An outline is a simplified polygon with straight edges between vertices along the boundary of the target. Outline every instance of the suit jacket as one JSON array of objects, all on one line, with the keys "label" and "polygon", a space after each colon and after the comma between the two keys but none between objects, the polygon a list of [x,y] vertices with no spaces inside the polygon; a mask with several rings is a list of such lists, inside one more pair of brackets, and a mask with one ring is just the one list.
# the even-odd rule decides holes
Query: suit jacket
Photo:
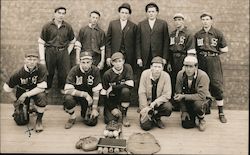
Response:
[{"label": "suit jacket", "polygon": [[[112,54],[119,51],[120,49],[122,38],[122,31],[120,21],[120,19],[118,19],[110,22],[107,33],[106,44],[106,58],[110,58]],[[136,44],[137,25],[132,22],[128,20],[126,25],[124,28],[124,41],[126,57],[126,62],[132,66],[134,69],[134,67],[136,60],[135,56]]]},{"label": "suit jacket", "polygon": [[160,56],[165,59],[168,60],[169,46],[169,36],[168,25],[166,21],[160,19],[156,19],[153,29],[151,30],[148,20],[149,19],[145,19],[138,24],[137,39],[137,45],[136,49],[137,59],[142,59],[144,65],[146,65],[146,60],[147,62],[150,50],[150,46],[151,47],[152,53],[152,57],[159,56]]}]

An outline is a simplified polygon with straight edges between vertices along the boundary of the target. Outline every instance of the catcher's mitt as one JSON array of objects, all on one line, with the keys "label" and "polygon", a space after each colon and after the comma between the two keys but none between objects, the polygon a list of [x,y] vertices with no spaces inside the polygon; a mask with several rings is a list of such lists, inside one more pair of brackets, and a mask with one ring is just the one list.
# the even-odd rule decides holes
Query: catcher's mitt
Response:
[{"label": "catcher's mitt", "polygon": [[147,132],[145,133],[135,133],[130,136],[127,142],[127,149],[130,153],[135,154],[152,154],[158,152],[160,150],[160,146],[159,144],[153,135]]},{"label": "catcher's mitt", "polygon": [[27,106],[23,103],[22,104],[14,103],[15,105],[15,110],[12,116],[13,116],[14,119],[17,125],[25,125],[29,123],[29,117],[28,110]]},{"label": "catcher's mitt", "polygon": [[82,138],[77,142],[75,147],[78,149],[83,149],[85,151],[92,151],[97,149],[98,139],[94,137],[90,136],[87,136],[89,137]]}]

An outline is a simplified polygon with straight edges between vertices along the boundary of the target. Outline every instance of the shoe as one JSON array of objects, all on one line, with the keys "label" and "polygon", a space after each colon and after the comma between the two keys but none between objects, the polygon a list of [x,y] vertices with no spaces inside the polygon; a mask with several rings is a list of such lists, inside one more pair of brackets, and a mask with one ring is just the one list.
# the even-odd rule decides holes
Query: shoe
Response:
[{"label": "shoe", "polygon": [[224,113],[220,113],[219,116],[219,120],[220,118],[221,123],[227,123],[227,119],[225,117]]},{"label": "shoe", "polygon": [[35,130],[37,132],[42,132],[43,131],[42,120],[38,120],[36,121]]},{"label": "shoe", "polygon": [[65,125],[65,129],[69,129],[75,124],[76,120],[76,118],[74,119],[69,119]]},{"label": "shoe", "polygon": [[206,121],[204,119],[200,119],[199,122],[198,129],[201,131],[205,131],[206,127]]},{"label": "shoe", "polygon": [[123,125],[126,127],[130,127],[130,123],[127,117],[128,116],[123,116]]},{"label": "shoe", "polygon": [[156,126],[162,129],[166,128],[165,127],[164,123],[162,122],[160,118],[156,119],[155,118],[154,122]]}]

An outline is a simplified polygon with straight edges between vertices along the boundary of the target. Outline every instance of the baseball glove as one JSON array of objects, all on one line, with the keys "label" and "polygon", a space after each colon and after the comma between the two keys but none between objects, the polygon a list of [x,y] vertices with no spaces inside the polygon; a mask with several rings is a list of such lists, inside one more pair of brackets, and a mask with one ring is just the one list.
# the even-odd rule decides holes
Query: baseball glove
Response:
[{"label": "baseball glove", "polygon": [[82,138],[77,142],[75,147],[78,149],[83,149],[85,151],[92,151],[97,149],[98,139],[94,137],[90,136],[87,136],[89,137]]},{"label": "baseball glove", "polygon": [[160,151],[160,146],[159,144],[153,135],[148,132],[144,133],[135,133],[130,136],[127,142],[127,149],[130,153],[135,154],[149,154],[158,153],[156,152]]},{"label": "baseball glove", "polygon": [[14,103],[15,109],[15,110],[12,116],[13,116],[14,119],[17,125],[25,125],[29,123],[29,117],[28,110],[27,106],[23,103],[14,102],[16,103]]}]

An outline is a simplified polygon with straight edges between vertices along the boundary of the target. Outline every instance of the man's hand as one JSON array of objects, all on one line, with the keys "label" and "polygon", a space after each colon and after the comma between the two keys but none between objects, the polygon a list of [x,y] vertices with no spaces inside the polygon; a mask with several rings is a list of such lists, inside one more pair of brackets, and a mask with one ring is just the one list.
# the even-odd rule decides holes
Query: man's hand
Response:
[{"label": "man's hand", "polygon": [[111,64],[111,58],[107,58],[106,61],[106,63],[110,68]]},{"label": "man's hand", "polygon": [[104,61],[100,61],[100,63],[96,66],[101,70],[102,70],[104,66]]},{"label": "man's hand", "polygon": [[174,100],[179,101],[181,101],[184,97],[185,99],[185,95],[183,94],[175,94],[174,99]]},{"label": "man's hand", "polygon": [[121,111],[119,109],[115,108],[111,111],[112,115],[115,115],[113,116],[118,117],[122,115]]},{"label": "man's hand", "polygon": [[112,90],[112,86],[111,86],[107,89],[106,94],[107,98],[109,98],[109,95]]},{"label": "man's hand", "polygon": [[137,63],[139,66],[140,67],[144,66],[143,65],[142,59],[137,59]]},{"label": "man's hand", "polygon": [[172,71],[172,68],[170,63],[168,63],[167,66],[167,71],[170,72]]},{"label": "man's hand", "polygon": [[183,120],[183,121],[187,118],[189,121],[190,119],[190,117],[188,113],[186,112],[182,112],[181,116],[181,120]]},{"label": "man's hand", "polygon": [[17,102],[20,103],[24,103],[25,99],[28,97],[26,93],[24,93],[18,98]]},{"label": "man's hand", "polygon": [[88,106],[91,106],[93,102],[93,100],[91,96],[87,93],[86,99],[88,103]]},{"label": "man's hand", "polygon": [[150,105],[150,106],[153,110],[157,105],[157,103],[156,102],[152,102]]},{"label": "man's hand", "polygon": [[93,108],[91,112],[90,119],[96,118],[99,114],[99,113],[96,108]]}]

